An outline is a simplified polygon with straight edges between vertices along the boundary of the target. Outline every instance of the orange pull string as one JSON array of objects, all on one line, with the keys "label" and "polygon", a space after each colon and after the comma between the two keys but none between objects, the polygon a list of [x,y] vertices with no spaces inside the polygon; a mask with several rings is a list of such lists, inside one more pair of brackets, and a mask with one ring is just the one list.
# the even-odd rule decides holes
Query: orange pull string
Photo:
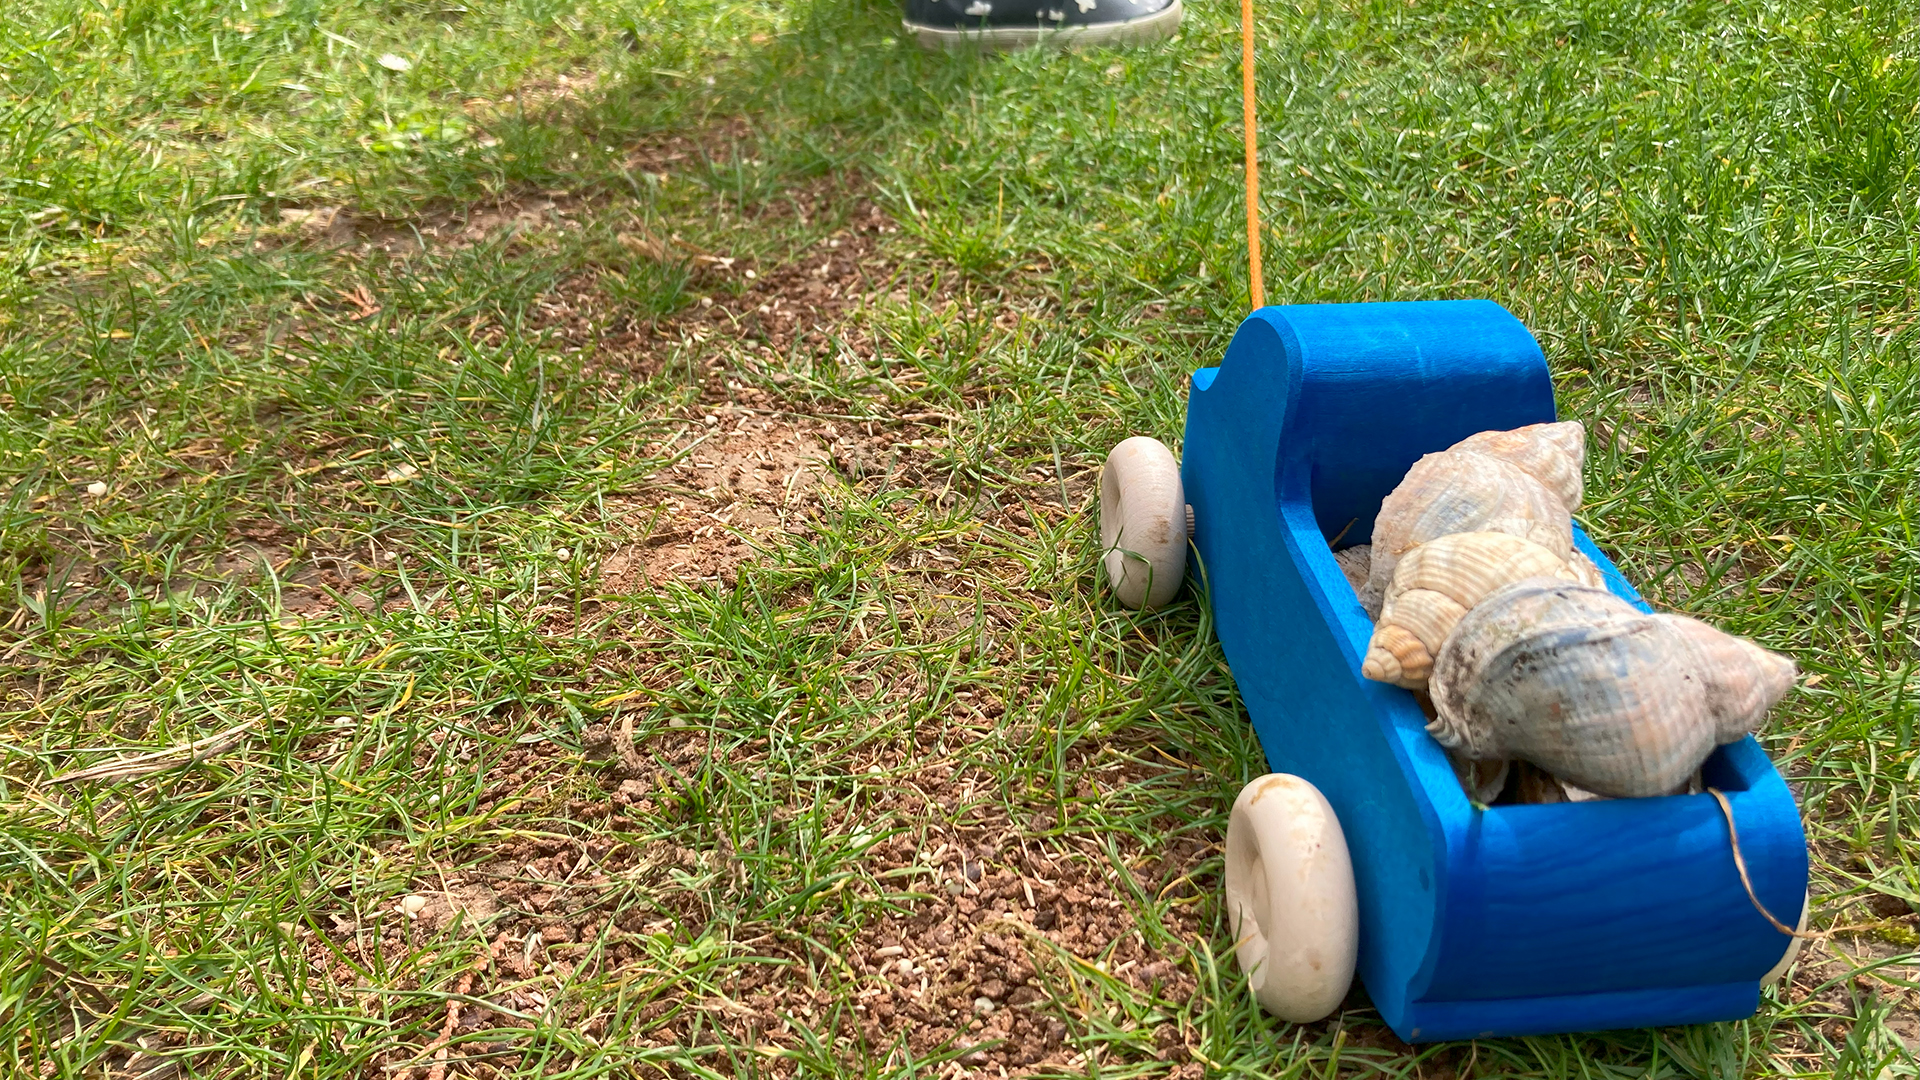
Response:
[{"label": "orange pull string", "polygon": [[1243,95],[1245,142],[1245,174],[1248,244],[1251,300],[1254,310],[1265,306],[1260,239],[1256,109],[1255,104],[1255,63],[1252,0],[1241,0],[1243,63]]}]

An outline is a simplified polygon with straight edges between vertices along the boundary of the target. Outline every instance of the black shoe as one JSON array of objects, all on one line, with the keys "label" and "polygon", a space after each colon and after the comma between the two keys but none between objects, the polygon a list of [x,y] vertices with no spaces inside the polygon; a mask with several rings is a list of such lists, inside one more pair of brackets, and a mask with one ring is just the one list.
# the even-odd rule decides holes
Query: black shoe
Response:
[{"label": "black shoe", "polygon": [[905,0],[904,28],[925,48],[967,46],[1008,49],[1040,45],[1087,46],[1140,43],[1167,39],[1177,30],[1182,16],[1182,0]]}]

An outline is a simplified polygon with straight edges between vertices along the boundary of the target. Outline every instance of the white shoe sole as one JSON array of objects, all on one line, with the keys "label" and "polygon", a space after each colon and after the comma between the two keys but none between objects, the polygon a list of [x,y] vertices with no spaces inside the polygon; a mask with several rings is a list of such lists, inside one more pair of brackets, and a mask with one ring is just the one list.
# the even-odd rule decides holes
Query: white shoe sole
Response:
[{"label": "white shoe sole", "polygon": [[1012,50],[1043,46],[1066,48],[1080,48],[1148,43],[1172,37],[1181,22],[1183,11],[1181,0],[1174,1],[1162,11],[1131,20],[1054,28],[1034,26],[989,26],[977,28],[948,28],[920,25],[903,20],[903,29],[924,48],[937,49],[973,48],[995,50]]}]

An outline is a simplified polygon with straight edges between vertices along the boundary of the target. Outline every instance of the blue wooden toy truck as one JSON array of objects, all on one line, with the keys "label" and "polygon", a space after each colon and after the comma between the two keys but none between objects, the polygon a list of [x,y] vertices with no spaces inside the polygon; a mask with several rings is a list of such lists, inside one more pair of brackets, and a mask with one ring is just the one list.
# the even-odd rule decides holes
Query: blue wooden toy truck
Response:
[{"label": "blue wooden toy truck", "polygon": [[[1809,867],[1799,815],[1787,786],[1752,737],[1719,748],[1703,767],[1704,781],[1728,797],[1754,893],[1751,898],[1736,870],[1727,819],[1710,794],[1539,805],[1471,804],[1412,693],[1360,677],[1371,626],[1328,546],[1368,542],[1380,502],[1418,458],[1472,434],[1557,419],[1544,354],[1519,320],[1489,300],[1262,307],[1241,324],[1220,365],[1193,372],[1179,476],[1193,537],[1188,576],[1207,604],[1248,714],[1273,771],[1308,781],[1338,822],[1322,840],[1347,850],[1261,881],[1255,901],[1274,913],[1269,935],[1341,933],[1321,905],[1347,903],[1358,940],[1345,951],[1387,1025],[1411,1042],[1685,1024],[1742,1018],[1755,1012],[1764,980],[1791,961],[1790,942],[1755,906],[1804,921]],[[1340,942],[1276,943],[1259,954],[1274,980],[1300,976],[1323,987],[1320,1012],[1330,1011],[1355,971],[1323,973],[1343,962]],[[1607,558],[1576,526],[1575,540],[1621,598],[1647,606]]]}]

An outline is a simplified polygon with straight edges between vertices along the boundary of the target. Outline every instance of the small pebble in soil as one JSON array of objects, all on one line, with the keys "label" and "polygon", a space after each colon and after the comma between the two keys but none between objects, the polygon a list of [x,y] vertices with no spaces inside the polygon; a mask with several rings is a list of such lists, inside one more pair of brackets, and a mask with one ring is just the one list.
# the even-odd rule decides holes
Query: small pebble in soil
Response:
[{"label": "small pebble in soil", "polygon": [[994,1002],[989,998],[982,996],[975,999],[973,1003],[973,1008],[976,1013],[982,1015],[986,1015],[992,1013],[995,1008]]},{"label": "small pebble in soil", "polygon": [[912,960],[904,958],[898,961],[897,970],[902,977],[910,977],[913,973],[914,966]]},{"label": "small pebble in soil", "polygon": [[98,497],[104,496],[108,490],[107,484],[101,481],[95,481],[87,485],[86,492],[89,496]]},{"label": "small pebble in soil", "polygon": [[417,918],[428,902],[425,896],[413,894],[405,897],[400,904],[401,911],[410,919]]}]

